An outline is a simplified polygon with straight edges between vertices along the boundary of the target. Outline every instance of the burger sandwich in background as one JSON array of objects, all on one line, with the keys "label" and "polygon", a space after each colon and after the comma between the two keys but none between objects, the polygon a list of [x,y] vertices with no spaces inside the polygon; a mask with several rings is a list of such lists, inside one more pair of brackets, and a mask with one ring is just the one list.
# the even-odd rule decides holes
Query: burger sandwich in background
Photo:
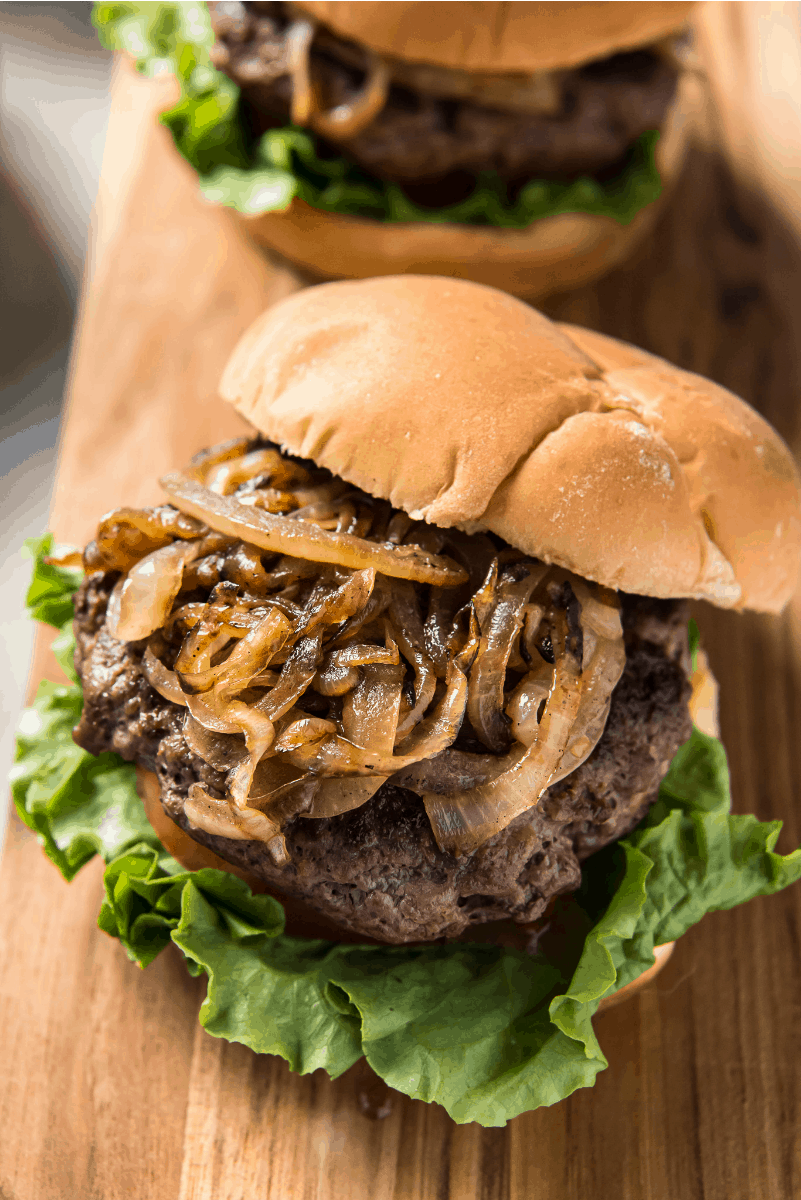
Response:
[{"label": "burger sandwich in background", "polygon": [[442,273],[483,282],[529,297],[587,282],[622,259],[652,222],[660,192],[678,173],[699,88],[687,27],[690,3],[223,3],[208,4],[97,4],[94,17],[105,44],[130,52],[146,72],[169,66],[181,80],[181,101],[163,117],[185,157],[198,170],[205,196],[247,215],[252,236],[318,278],[354,278],[403,272]]}]

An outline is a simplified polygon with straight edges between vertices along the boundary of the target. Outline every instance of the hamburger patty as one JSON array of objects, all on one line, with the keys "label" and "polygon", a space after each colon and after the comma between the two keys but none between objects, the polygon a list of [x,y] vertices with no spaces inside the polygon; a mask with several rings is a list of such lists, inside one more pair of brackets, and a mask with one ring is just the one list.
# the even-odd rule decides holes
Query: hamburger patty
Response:
[{"label": "hamburger patty", "polygon": [[[344,154],[373,176],[407,185],[493,171],[512,184],[540,178],[567,180],[617,167],[642,133],[660,127],[677,85],[677,69],[649,49],[621,54],[560,73],[557,82],[562,103],[554,113],[503,111],[468,100],[443,98],[392,85],[384,108],[363,131],[329,149]],[[280,3],[210,3],[217,41],[214,57],[220,68],[242,89],[256,132],[289,123],[292,86],[290,76],[278,73],[286,59],[285,41],[290,19]],[[357,65],[367,60],[360,48],[326,31],[318,36],[311,53],[312,75],[329,109],[350,101],[363,85],[364,73]]]},{"label": "hamburger patty", "polygon": [[[686,604],[624,596],[623,617],[627,655],[626,668],[614,692],[606,730],[593,753],[581,767],[545,793],[537,808],[525,813],[472,854],[458,859],[438,849],[422,802],[414,792],[387,782],[366,805],[341,816],[318,821],[298,816],[284,828],[291,863],[277,868],[262,842],[227,840],[192,828],[192,837],[235,865],[239,865],[284,895],[300,898],[325,917],[354,934],[397,944],[457,936],[472,924],[509,918],[524,923],[540,917],[552,897],[578,888],[581,859],[628,832],[645,814],[672,757],[690,733]],[[74,740],[93,754],[111,750],[158,774],[165,811],[180,825],[189,828],[182,809],[191,784],[200,781],[213,792],[224,794],[224,776],[190,752],[182,733],[184,709],[161,697],[146,680],[141,665],[145,643],[121,643],[110,636],[105,626],[106,606],[116,575],[97,572],[87,576],[76,598],[76,665],[82,680],[86,703]]]}]

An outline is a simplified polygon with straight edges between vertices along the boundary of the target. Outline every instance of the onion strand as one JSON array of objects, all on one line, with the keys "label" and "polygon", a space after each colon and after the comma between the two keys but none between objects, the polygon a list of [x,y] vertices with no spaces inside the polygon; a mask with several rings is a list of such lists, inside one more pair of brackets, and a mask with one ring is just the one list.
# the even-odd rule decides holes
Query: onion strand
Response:
[{"label": "onion strand", "polygon": [[349,535],[332,533],[309,523],[251,508],[246,508],[231,497],[220,495],[177,472],[162,477],[161,485],[180,510],[205,522],[213,529],[270,551],[356,569],[371,568],[386,575],[444,587],[455,586],[467,580],[467,573],[453,561],[424,551],[418,547],[389,543],[379,544]]}]

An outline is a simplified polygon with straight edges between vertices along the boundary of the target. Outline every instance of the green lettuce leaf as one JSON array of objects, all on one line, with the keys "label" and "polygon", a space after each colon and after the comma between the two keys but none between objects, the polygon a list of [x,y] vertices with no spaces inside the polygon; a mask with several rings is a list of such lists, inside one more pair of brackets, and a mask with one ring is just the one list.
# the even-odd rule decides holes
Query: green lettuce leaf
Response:
[{"label": "green lettuce leaf", "polygon": [[329,942],[278,936],[270,929],[255,935],[231,928],[219,906],[190,882],[183,896],[181,920],[172,937],[183,953],[207,973],[209,980],[207,996],[201,1008],[200,1022],[212,1035],[245,1044],[257,1052],[281,1055],[293,1070],[304,1073],[323,1067],[334,1079],[362,1057],[359,1016],[331,983],[331,969],[340,956],[342,947]]},{"label": "green lettuce leaf", "polygon": [[73,743],[71,731],[80,718],[82,699],[79,687],[58,685],[45,681],[41,683],[32,706],[23,711],[18,728],[16,758],[10,774],[12,797],[21,820],[37,833],[44,851],[68,881],[98,852],[106,862],[118,855],[128,845],[143,841],[158,843],[135,789],[135,768],[113,753],[93,756]]},{"label": "green lettuce leaf", "polygon": [[100,927],[122,941],[132,960],[146,967],[169,943],[172,932],[179,924],[183,894],[188,883],[217,906],[217,914],[227,933],[236,938],[247,938],[263,933],[274,938],[284,931],[284,914],[281,905],[271,897],[252,894],[246,884],[236,877],[225,872],[206,868],[193,872],[187,871],[159,845],[151,842],[133,846],[109,865],[104,876],[105,899],[99,919]]},{"label": "green lettuce leaf", "polygon": [[[654,962],[653,947],[676,938],[707,913],[774,892],[801,878],[801,849],[783,857],[773,852],[780,824],[731,814],[727,762],[720,742],[697,731],[675,757],[648,817],[627,839],[596,854],[584,864],[581,890],[565,900],[535,957],[497,946],[461,943],[410,947],[356,946],[285,936],[282,905],[270,897],[254,895],[238,877],[210,869],[187,873],[157,842],[135,790],[133,769],[113,754],[93,758],[73,744],[70,731],[81,712],[80,688],[43,684],[34,706],[23,716],[13,786],[20,816],[39,834],[47,854],[69,879],[96,852],[107,861],[99,928],[119,939],[131,959],[145,967],[171,941],[181,950],[192,973],[209,977],[199,1020],[209,1033],[285,1059],[293,1070],[306,1073],[322,1067],[335,1078],[364,1055],[374,1071],[399,1092],[443,1106],[455,1121],[498,1126],[524,1111],[555,1103],[592,1082],[606,1063],[591,1022],[601,1000],[636,978]],[[31,611],[65,616],[59,604],[77,580],[52,574],[43,561],[50,544],[43,539],[35,545],[37,586],[30,592]]]},{"label": "green lettuce leaf", "polygon": [[72,627],[73,604],[72,597],[82,578],[82,570],[75,568],[68,568],[49,563],[45,559],[54,551],[53,536],[49,533],[39,538],[30,538],[24,544],[22,555],[33,560],[32,576],[26,597],[26,605],[29,614],[33,619],[56,628],[60,632],[51,645],[60,667],[69,679],[77,681],[73,660],[75,642]]},{"label": "green lettuce leaf", "polygon": [[[98,852],[108,862],[127,846],[139,842],[158,843],[135,789],[135,768],[113,753],[93,756],[75,744],[71,736],[82,710],[82,692],[77,682],[68,686],[42,681],[32,705],[24,710],[19,721],[15,761],[9,776],[16,810],[25,824],[37,833],[44,850],[68,881]],[[73,662],[74,638],[72,628],[73,596],[83,576],[80,569],[59,567],[45,561],[54,548],[52,534],[26,541],[23,553],[33,559],[32,579],[25,601],[30,616],[59,630],[52,646],[67,677],[77,680]]]},{"label": "green lettuce leaf", "polygon": [[654,157],[657,132],[645,133],[634,146],[620,175],[603,183],[588,176],[567,184],[545,179],[531,180],[513,197],[504,182],[493,172],[481,174],[471,195],[458,204],[433,209],[414,204],[398,185],[375,179],[341,157],[323,154],[317,138],[294,125],[269,131],[257,141],[249,136],[240,117],[239,88],[213,65],[209,53],[214,41],[209,14],[204,4],[164,3],[97,3],[92,17],[104,46],[132,54],[141,72],[151,76],[170,69],[181,83],[181,97],[177,105],[162,116],[183,156],[199,172],[202,190],[208,199],[249,215],[287,209],[295,195],[321,210],[389,221],[444,222],[522,228],[543,217],[560,213],[583,212],[607,216],[627,225],[641,208],[655,200],[662,188]]},{"label": "green lettuce leaf", "polygon": [[574,959],[570,939],[533,957],[497,946],[461,944],[425,947],[353,946],[283,937],[276,923],[233,925],[229,909],[199,877],[215,872],[160,876],[156,852],[138,847],[108,867],[107,881],[124,913],[145,897],[141,880],[158,881],[169,897],[169,920],[158,910],[135,909],[144,935],[126,918],[115,925],[109,913],[102,927],[119,938],[138,962],[153,958],[149,920],[157,923],[159,944],[170,938],[208,977],[208,993],[199,1018],[209,1033],[284,1057],[294,1070],[309,1071],[322,1066],[335,1078],[363,1053],[375,1072],[401,1093],[441,1104],[455,1121],[499,1125],[524,1111],[558,1102],[579,1087],[589,1086],[606,1063],[591,1023],[601,1000],[636,978],[653,963],[654,946],[678,937],[706,913],[774,892],[801,877],[801,850],[784,857],[772,853],[779,825],[731,815],[725,756],[719,742],[697,731],[674,759],[651,817],[629,838],[593,857],[586,865],[584,885],[574,900],[586,928]]}]

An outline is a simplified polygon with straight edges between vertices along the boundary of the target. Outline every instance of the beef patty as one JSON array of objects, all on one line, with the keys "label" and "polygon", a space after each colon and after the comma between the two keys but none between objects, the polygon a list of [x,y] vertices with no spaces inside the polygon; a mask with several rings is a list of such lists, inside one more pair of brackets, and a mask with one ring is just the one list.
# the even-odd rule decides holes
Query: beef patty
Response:
[{"label": "beef patty", "polygon": [[[284,829],[291,863],[277,868],[262,842],[229,840],[191,828],[192,837],[286,896],[296,897],[349,932],[395,944],[459,936],[469,925],[506,918],[527,923],[541,916],[552,897],[579,887],[581,859],[631,830],[646,812],[673,755],[690,734],[686,604],[624,596],[623,617],[627,658],[625,670],[614,692],[607,727],[594,751],[582,766],[546,792],[537,807],[525,813],[473,853],[458,859],[438,849],[422,802],[415,793],[387,782],[364,806],[337,817],[319,820],[297,817]],[[74,735],[76,742],[95,755],[110,750],[158,774],[165,811],[182,827],[189,828],[182,809],[190,786],[199,781],[216,794],[224,795],[224,776],[190,752],[182,733],[184,710],[153,690],[141,667],[145,643],[121,643],[110,636],[104,624],[107,602],[116,574],[89,573],[75,599],[76,661],[85,696],[83,715]]]},{"label": "beef patty", "polygon": [[[345,155],[374,177],[407,185],[444,180],[460,173],[472,177],[492,171],[513,185],[536,179],[568,180],[622,166],[627,152],[645,131],[660,128],[677,86],[677,68],[648,49],[621,54],[558,73],[559,107],[552,113],[505,111],[464,99],[446,99],[393,84],[383,109],[360,133],[327,148],[332,153]],[[292,92],[291,77],[281,72],[286,59],[285,40],[291,18],[280,3],[225,3],[209,4],[217,40],[213,56],[221,69],[242,89],[248,115],[256,133],[289,123]],[[359,47],[325,30],[315,41],[311,55],[311,75],[330,108],[347,103],[363,88],[366,56]]]}]

